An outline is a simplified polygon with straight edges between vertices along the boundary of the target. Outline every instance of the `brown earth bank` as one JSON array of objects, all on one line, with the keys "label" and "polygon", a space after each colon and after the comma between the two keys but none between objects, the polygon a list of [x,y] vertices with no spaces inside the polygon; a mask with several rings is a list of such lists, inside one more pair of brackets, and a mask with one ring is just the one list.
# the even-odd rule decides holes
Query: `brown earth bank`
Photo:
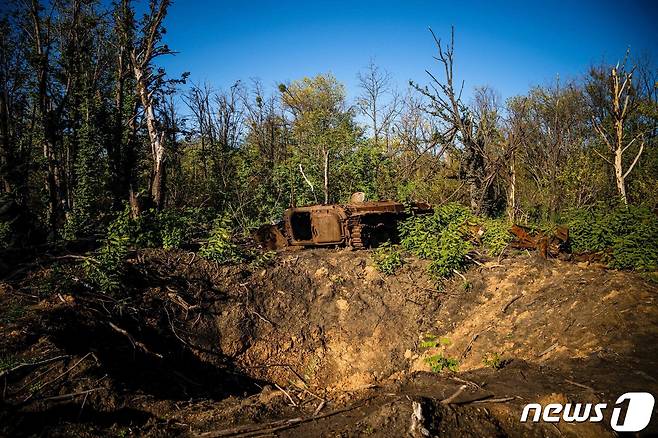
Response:
[{"label": "brown earth bank", "polygon": [[[45,258],[31,270],[14,275],[0,284],[0,434],[7,436],[471,436],[614,436],[609,424],[613,404],[622,393],[637,391],[658,394],[658,286],[637,274],[608,270],[599,265],[542,259],[527,253],[483,261],[437,289],[425,273],[425,262],[410,258],[394,276],[384,276],[372,267],[369,251],[311,250],[279,253],[271,264],[221,267],[184,251],[143,250],[131,257],[129,288],[116,296],[100,294],[78,277],[75,257]],[[520,423],[521,412],[526,403],[608,403],[604,421],[597,423]],[[429,358],[443,357],[459,363],[456,371],[431,372]],[[658,415],[654,414],[643,434],[658,434]]]}]

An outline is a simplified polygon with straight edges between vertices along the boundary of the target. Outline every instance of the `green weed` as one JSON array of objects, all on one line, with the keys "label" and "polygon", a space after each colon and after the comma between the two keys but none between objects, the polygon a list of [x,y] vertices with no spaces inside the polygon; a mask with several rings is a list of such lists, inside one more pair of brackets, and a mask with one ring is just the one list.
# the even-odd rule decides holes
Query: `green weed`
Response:
[{"label": "green weed", "polygon": [[429,366],[432,372],[438,373],[446,369],[454,372],[458,371],[459,364],[458,360],[451,358],[447,358],[443,356],[444,355],[440,353],[435,355],[427,357],[424,360]]},{"label": "green weed", "polygon": [[382,244],[372,252],[372,256],[375,267],[381,272],[387,275],[393,275],[403,264],[402,256],[395,246],[391,245],[389,241]]}]

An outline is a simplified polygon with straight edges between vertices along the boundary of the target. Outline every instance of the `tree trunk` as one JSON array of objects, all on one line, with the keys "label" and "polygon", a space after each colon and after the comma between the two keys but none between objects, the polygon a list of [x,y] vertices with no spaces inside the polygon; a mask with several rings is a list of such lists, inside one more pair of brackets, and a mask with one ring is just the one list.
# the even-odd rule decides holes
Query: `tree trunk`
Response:
[{"label": "tree trunk", "polygon": [[623,172],[622,149],[620,144],[618,143],[615,150],[614,163],[614,168],[616,184],[621,200],[625,204],[627,204],[627,199],[625,185],[625,180]]},{"label": "tree trunk", "polygon": [[328,180],[328,171],[329,155],[329,151],[325,149],[323,152],[324,158],[324,204],[328,204],[329,202]]},{"label": "tree trunk", "polygon": [[164,207],[165,196],[165,162],[166,158],[165,135],[158,127],[153,106],[153,101],[144,81],[144,73],[139,66],[135,66],[134,69],[138,89],[144,112],[145,119],[151,147],[152,167],[150,185],[150,194],[155,207],[160,210]]},{"label": "tree trunk", "polygon": [[515,160],[512,156],[510,167],[510,181],[508,199],[508,216],[511,223],[514,223],[516,219],[516,175]]},{"label": "tree trunk", "polygon": [[620,99],[621,99],[618,81],[618,77],[615,70],[613,70],[614,86],[613,106],[616,115],[614,125],[615,132],[614,159],[613,164],[616,184],[621,201],[627,206],[627,200],[625,184],[625,177],[623,169],[623,154],[624,150],[623,131],[623,125],[624,121],[623,116],[624,112],[621,108]]}]

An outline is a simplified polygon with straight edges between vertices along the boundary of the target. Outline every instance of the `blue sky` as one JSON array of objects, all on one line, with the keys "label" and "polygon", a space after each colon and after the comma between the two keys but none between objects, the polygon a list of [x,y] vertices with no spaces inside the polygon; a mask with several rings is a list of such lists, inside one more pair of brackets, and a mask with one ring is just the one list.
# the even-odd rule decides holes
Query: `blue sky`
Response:
[{"label": "blue sky", "polygon": [[438,67],[432,59],[435,50],[428,26],[439,36],[448,38],[452,24],[456,33],[456,78],[466,80],[466,90],[478,85],[491,85],[504,98],[526,92],[532,85],[548,83],[559,74],[561,78],[573,78],[586,72],[589,65],[605,60],[616,62],[629,46],[634,54],[648,54],[656,62],[658,58],[658,1],[633,1],[614,3],[609,1],[557,2],[513,2],[405,1],[188,1],[177,0],[171,7],[166,22],[166,42],[180,53],[161,62],[172,76],[188,70],[194,83],[208,82],[218,88],[228,88],[234,81],[258,78],[271,90],[277,83],[331,71],[346,86],[350,100],[358,94],[356,75],[371,59],[390,72],[400,89],[405,89],[409,79],[422,83],[428,82],[424,69]]}]

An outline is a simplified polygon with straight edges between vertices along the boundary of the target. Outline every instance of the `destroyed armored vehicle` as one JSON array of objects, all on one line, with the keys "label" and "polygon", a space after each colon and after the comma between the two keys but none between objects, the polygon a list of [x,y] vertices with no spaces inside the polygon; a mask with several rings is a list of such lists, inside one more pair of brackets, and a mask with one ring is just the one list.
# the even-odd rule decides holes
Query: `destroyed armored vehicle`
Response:
[{"label": "destroyed armored vehicle", "polygon": [[375,247],[388,240],[397,240],[397,224],[412,214],[423,214],[432,212],[430,205],[418,203],[406,206],[401,203],[393,201],[355,202],[353,198],[351,203],[342,205],[335,204],[315,205],[287,209],[284,214],[283,221],[275,225],[266,225],[259,228],[255,237],[260,244],[269,249],[277,249],[289,246],[304,247],[345,246],[357,249]]}]

